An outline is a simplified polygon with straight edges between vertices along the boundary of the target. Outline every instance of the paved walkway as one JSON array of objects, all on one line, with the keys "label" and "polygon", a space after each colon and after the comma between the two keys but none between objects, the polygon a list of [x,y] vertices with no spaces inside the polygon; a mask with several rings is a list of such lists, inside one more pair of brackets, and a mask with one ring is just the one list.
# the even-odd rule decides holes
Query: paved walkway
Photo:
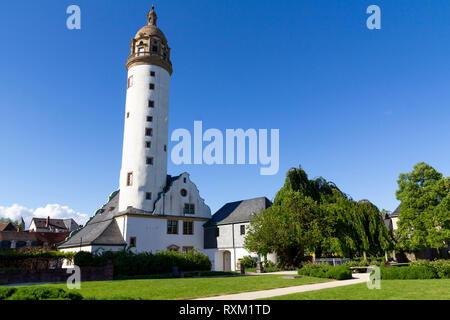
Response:
[{"label": "paved walkway", "polygon": [[303,292],[312,291],[356,284],[365,282],[370,278],[368,273],[363,274],[353,274],[353,279],[313,284],[281,288],[242,293],[210,297],[200,298],[194,300],[249,300],[262,299],[271,297]]}]

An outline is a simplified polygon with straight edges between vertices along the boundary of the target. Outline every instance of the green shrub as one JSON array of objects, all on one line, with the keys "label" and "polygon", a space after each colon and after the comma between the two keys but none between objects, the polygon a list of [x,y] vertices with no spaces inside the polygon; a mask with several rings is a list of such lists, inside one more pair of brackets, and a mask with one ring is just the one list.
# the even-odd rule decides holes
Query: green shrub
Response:
[{"label": "green shrub", "polygon": [[0,250],[0,259],[4,260],[11,259],[17,259],[40,258],[64,258],[72,260],[74,256],[73,252],[46,251],[27,251],[7,250]]},{"label": "green shrub", "polygon": [[335,266],[331,266],[326,263],[307,263],[302,265],[302,267],[298,270],[298,274],[301,275],[317,277],[324,278],[330,278],[339,280],[350,279],[353,277],[351,271],[347,265]]},{"label": "green shrub", "polygon": [[41,300],[52,299],[75,300],[81,300],[82,298],[81,294],[77,292],[67,291],[61,288],[47,287],[42,287],[21,287],[16,289],[12,295],[10,295],[8,299],[13,300]]},{"label": "green shrub", "polygon": [[341,266],[336,266],[332,267],[328,270],[327,275],[328,278],[332,278],[338,280],[352,279],[352,273],[348,266],[344,265],[339,265]]},{"label": "green shrub", "polygon": [[256,266],[257,261],[256,258],[249,256],[244,256],[241,260],[241,262],[244,268],[255,268]]},{"label": "green shrub", "polygon": [[0,287],[0,300],[4,300],[11,296],[16,290],[15,288],[9,287]]},{"label": "green shrub", "polygon": [[208,256],[197,251],[193,250],[186,253],[182,253],[177,251],[159,251],[155,253],[150,252],[134,253],[128,250],[123,250],[116,252],[106,252],[101,255],[98,255],[87,252],[78,252],[75,256],[75,265],[82,267],[97,266],[102,266],[106,265],[108,258],[112,257],[115,278],[134,276],[140,276],[156,274],[172,274],[172,267],[178,267],[179,272],[198,271],[210,271],[212,266]]},{"label": "green shrub", "polygon": [[444,260],[428,261],[424,260],[411,263],[409,266],[392,266],[386,269],[383,265],[381,268],[381,279],[429,279],[450,278],[450,260]]}]

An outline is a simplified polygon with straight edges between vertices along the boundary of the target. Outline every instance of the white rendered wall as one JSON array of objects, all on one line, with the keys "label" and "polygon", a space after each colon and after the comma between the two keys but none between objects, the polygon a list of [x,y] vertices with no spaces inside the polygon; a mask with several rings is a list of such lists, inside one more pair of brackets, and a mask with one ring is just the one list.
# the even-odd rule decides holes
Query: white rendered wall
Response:
[{"label": "white rendered wall", "polygon": [[[204,199],[200,197],[199,191],[195,184],[191,181],[188,173],[183,173],[177,180],[173,181],[169,189],[160,200],[159,198],[155,206],[155,215],[174,215],[183,216],[185,204],[194,204],[195,208],[195,214],[193,215],[188,214],[186,217],[211,218],[211,211],[208,205],[206,205]],[[181,190],[185,189],[187,193],[185,197],[181,195]]]},{"label": "white rendered wall", "polygon": [[167,218],[147,218],[128,216],[127,219],[126,240],[129,245],[130,237],[136,237],[136,248],[132,249],[135,252],[146,252],[150,251],[154,252],[168,249],[168,247],[174,245],[178,246],[181,252],[183,246],[188,247],[193,247],[201,252],[203,248],[204,233],[203,224],[207,221],[194,221],[194,235],[183,235],[183,219],[182,217],[171,219],[178,221],[178,234],[167,234]]},{"label": "white rendered wall", "polygon": [[[138,65],[129,69],[127,77],[133,77],[133,85],[127,90],[124,133],[122,161],[122,166],[120,176],[120,190],[119,211],[125,211],[129,206],[147,211],[153,211],[153,206],[159,192],[161,192],[166,184],[167,166],[168,122],[170,75],[165,69],[154,65]],[[127,186],[127,172],[133,172],[133,186]],[[145,128],[153,128],[153,136],[149,137],[145,135]],[[153,165],[146,165],[146,157],[153,157]],[[146,200],[146,192],[152,192],[152,200]],[[151,148],[146,148],[145,141],[151,141]],[[149,108],[149,100],[154,101],[154,108]],[[147,116],[153,116],[153,122],[147,122]],[[150,90],[150,83],[155,83],[155,90]],[[155,78],[150,75],[151,71],[155,72]]]}]

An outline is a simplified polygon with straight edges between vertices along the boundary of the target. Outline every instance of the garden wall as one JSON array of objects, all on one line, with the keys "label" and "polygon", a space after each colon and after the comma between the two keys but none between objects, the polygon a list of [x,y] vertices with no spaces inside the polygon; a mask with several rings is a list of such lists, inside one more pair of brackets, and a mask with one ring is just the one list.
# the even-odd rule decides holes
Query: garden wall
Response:
[{"label": "garden wall", "polygon": [[[59,269],[35,270],[18,269],[6,270],[0,270],[0,285],[20,283],[59,282],[66,282],[68,278],[73,274],[71,273],[67,273],[67,269],[57,268]],[[114,270],[112,261],[110,259],[105,267],[81,267],[81,281],[104,281],[113,280],[113,276]]]}]

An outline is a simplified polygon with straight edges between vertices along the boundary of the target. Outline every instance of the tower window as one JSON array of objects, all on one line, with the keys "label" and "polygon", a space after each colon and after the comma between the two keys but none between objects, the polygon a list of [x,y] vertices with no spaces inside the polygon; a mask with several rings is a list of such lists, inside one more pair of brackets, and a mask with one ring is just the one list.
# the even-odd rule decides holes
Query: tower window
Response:
[{"label": "tower window", "polygon": [[148,136],[152,136],[153,134],[153,129],[151,128],[146,128],[145,131],[145,135]]},{"label": "tower window", "polygon": [[152,46],[152,52],[156,52],[155,53],[158,51],[158,47],[156,46]]},{"label": "tower window", "polygon": [[167,233],[170,234],[178,234],[178,221],[174,220],[167,220]]},{"label": "tower window", "polygon": [[126,114],[126,118],[129,118],[130,114],[128,111]]},{"label": "tower window", "polygon": [[149,165],[153,165],[153,157],[147,157],[146,160],[146,164]]},{"label": "tower window", "polygon": [[194,233],[193,227],[194,229],[193,221],[183,221],[183,234],[186,235],[193,235]]},{"label": "tower window", "polygon": [[155,84],[154,83],[150,83],[149,88],[151,89],[149,90],[154,90],[155,88]]},{"label": "tower window", "polygon": [[155,71],[151,71],[150,74],[151,77],[155,77],[156,74]]},{"label": "tower window", "polygon": [[149,107],[154,108],[154,101],[153,100],[149,100],[149,104],[148,102]]},{"label": "tower window", "polygon": [[133,86],[133,76],[130,76],[128,79],[127,84],[127,88],[129,88]]},{"label": "tower window", "polygon": [[164,151],[167,152],[167,145],[164,145]]},{"label": "tower window", "polygon": [[150,141],[146,141],[145,144],[146,148],[151,148],[151,142]]},{"label": "tower window", "polygon": [[151,200],[152,196],[151,192],[147,192],[146,195],[146,200]]},{"label": "tower window", "polygon": [[136,246],[136,237],[130,237],[129,246],[131,248],[135,248]]},{"label": "tower window", "polygon": [[184,210],[184,214],[188,214],[192,215],[195,214],[195,205],[193,204],[185,203]]},{"label": "tower window", "polygon": [[133,172],[128,172],[127,175],[127,186],[132,186],[133,184]]},{"label": "tower window", "polygon": [[151,116],[147,116],[147,122],[152,122],[153,121],[153,117]]}]

